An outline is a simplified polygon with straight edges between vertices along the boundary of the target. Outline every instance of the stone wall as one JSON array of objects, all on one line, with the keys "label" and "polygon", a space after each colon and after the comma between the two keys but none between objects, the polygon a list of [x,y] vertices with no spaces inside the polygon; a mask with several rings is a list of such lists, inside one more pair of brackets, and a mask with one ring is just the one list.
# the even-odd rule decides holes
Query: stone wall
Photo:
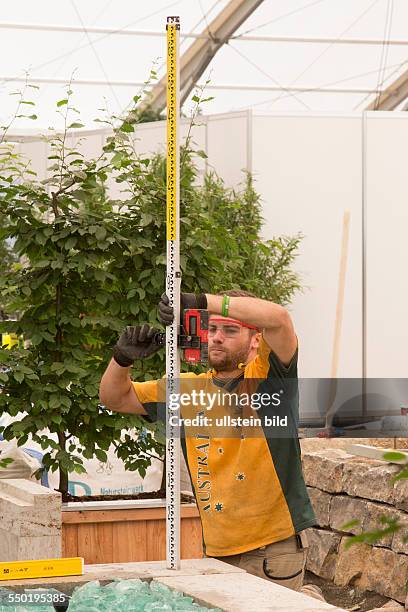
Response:
[{"label": "stone wall", "polygon": [[20,479],[0,479],[0,561],[11,561],[54,558],[61,557],[61,494],[28,480]]},{"label": "stone wall", "polygon": [[[362,589],[371,590],[403,603],[408,595],[404,587],[408,581],[408,541],[404,542],[404,536],[408,536],[408,480],[401,480],[392,485],[391,478],[402,469],[397,465],[351,455],[341,449],[326,449],[313,452],[303,452],[302,458],[305,479],[319,527],[307,529],[310,544],[307,567],[310,571],[339,585],[351,585]],[[381,525],[381,517],[394,518],[407,527],[393,534],[387,534],[373,545],[358,543],[346,549],[346,543],[351,535],[379,528],[384,529],[387,525]],[[361,523],[344,531],[343,525],[356,518]]]}]

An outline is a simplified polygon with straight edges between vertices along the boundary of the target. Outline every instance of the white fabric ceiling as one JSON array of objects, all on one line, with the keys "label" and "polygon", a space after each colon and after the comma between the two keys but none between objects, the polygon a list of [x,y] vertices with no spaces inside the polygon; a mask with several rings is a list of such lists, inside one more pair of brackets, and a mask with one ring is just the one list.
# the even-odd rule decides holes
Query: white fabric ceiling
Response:
[{"label": "white fabric ceiling", "polygon": [[[208,93],[216,98],[203,107],[204,113],[217,113],[240,109],[345,112],[364,109],[375,96],[365,93],[327,92],[259,91],[248,87],[295,87],[368,90],[374,92],[389,84],[407,69],[408,45],[392,43],[407,41],[408,3],[404,0],[266,0],[235,33],[259,36],[317,38],[334,39],[330,42],[320,43],[232,40],[218,52],[201,80],[211,79],[211,85],[245,86],[242,90],[215,89]],[[98,110],[106,105],[116,114],[122,113],[140,87],[115,85],[118,81],[142,82],[148,77],[151,66],[156,62],[161,76],[165,47],[165,37],[107,34],[87,32],[87,28],[97,27],[165,32],[166,15],[180,15],[182,33],[201,32],[220,10],[226,6],[229,0],[152,0],[145,2],[130,0],[86,0],[44,0],[34,3],[30,0],[16,0],[2,4],[1,26],[2,68],[0,78],[0,119],[4,125],[15,105],[16,98],[8,94],[23,87],[23,83],[9,81],[9,77],[23,77],[26,70],[31,78],[69,80],[73,74],[74,102],[86,127],[98,127],[92,120],[101,114]],[[60,83],[41,83],[39,91],[30,88],[29,94],[36,104],[37,121],[20,120],[18,126],[24,128],[59,126],[59,119],[55,112],[55,102],[64,97],[65,86]],[[25,29],[14,28],[10,25],[21,24],[80,27],[82,32]],[[376,40],[382,44],[338,44],[341,39]],[[101,82],[101,84],[75,84],[75,80]],[[185,51],[193,39],[184,39],[181,49]]]}]

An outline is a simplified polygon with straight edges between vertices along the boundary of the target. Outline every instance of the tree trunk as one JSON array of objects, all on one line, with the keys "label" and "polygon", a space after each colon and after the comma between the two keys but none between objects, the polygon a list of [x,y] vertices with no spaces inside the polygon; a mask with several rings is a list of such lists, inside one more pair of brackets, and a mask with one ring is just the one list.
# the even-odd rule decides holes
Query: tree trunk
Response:
[{"label": "tree trunk", "polygon": [[59,470],[59,490],[62,494],[67,493],[68,493],[68,473],[63,470],[60,465]]},{"label": "tree trunk", "polygon": [[[59,491],[63,494],[68,492],[68,474],[59,464]],[[61,450],[65,450],[66,444],[66,438],[64,432],[58,432],[58,439],[59,445]]]},{"label": "tree trunk", "polygon": [[166,488],[166,456],[164,456],[163,463],[163,471],[161,483],[160,488],[160,490],[165,490]]}]

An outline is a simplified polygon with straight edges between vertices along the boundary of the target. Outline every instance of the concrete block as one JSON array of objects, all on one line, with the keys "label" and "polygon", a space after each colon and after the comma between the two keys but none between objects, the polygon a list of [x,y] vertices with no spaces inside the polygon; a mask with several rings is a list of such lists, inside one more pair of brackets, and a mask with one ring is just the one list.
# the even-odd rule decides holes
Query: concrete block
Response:
[{"label": "concrete block", "polygon": [[9,561],[61,557],[61,495],[34,482],[21,479],[0,479],[0,561]]},{"label": "concrete block", "polygon": [[60,535],[45,536],[43,535],[36,537],[30,536],[24,537],[11,533],[0,530],[0,545],[1,561],[14,561],[40,559],[57,558],[62,556],[61,538]]},{"label": "concrete block", "polygon": [[[48,578],[46,584],[59,588],[55,585],[73,584],[79,585],[85,582],[96,580],[107,581],[118,579],[122,580],[136,578],[149,580],[156,577],[175,576],[182,576],[222,574],[232,573],[245,574],[244,570],[212,558],[180,560],[180,570],[167,569],[165,561],[130,562],[126,563],[98,564],[84,565],[84,575],[64,577]],[[27,579],[19,581],[1,581],[1,587],[16,584],[33,587],[43,586],[44,579]]]},{"label": "concrete block", "polygon": [[185,577],[170,577],[156,578],[155,580],[169,587],[181,591],[186,595],[193,597],[199,604],[216,607],[226,612],[259,612],[263,611],[274,612],[334,612],[342,610],[327,603],[319,601],[313,598],[261,578],[247,574],[241,575],[227,574],[222,576],[215,575],[203,577],[199,576]]}]

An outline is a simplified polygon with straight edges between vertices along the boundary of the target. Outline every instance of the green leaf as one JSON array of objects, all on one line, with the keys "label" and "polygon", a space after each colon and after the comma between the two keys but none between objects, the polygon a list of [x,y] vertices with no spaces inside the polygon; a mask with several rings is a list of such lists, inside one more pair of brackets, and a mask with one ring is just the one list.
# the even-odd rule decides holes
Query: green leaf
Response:
[{"label": "green leaf", "polygon": [[96,397],[98,394],[98,390],[96,386],[89,385],[85,385],[85,387],[84,388],[86,393],[91,397]]},{"label": "green leaf", "polygon": [[153,219],[152,215],[147,213],[143,213],[141,217],[140,224],[141,227],[144,227],[151,223]]},{"label": "green leaf", "polygon": [[49,406],[51,409],[55,409],[60,407],[60,399],[58,395],[51,395],[49,399]]},{"label": "green leaf", "polygon": [[57,102],[57,107],[61,107],[68,104],[68,99],[63,99]]},{"label": "green leaf", "polygon": [[383,454],[383,458],[388,461],[392,462],[399,461],[407,462],[407,458],[406,454],[399,452],[393,451],[389,451],[391,452],[386,452]]},{"label": "green leaf", "polygon": [[35,237],[37,243],[41,245],[44,245],[47,241],[47,237],[42,233],[38,232]]},{"label": "green leaf", "polygon": [[128,306],[129,307],[129,311],[135,316],[137,316],[139,313],[139,309],[140,311],[138,304],[134,303],[135,302],[130,302]]},{"label": "green leaf", "polygon": [[125,122],[121,125],[120,130],[122,132],[129,133],[134,132],[134,128],[132,124]]},{"label": "green leaf", "polygon": [[95,298],[98,303],[104,305],[107,303],[108,298],[107,294],[103,293],[97,293],[96,297]]},{"label": "green leaf", "polygon": [[24,379],[24,375],[21,371],[17,371],[13,373],[14,379],[19,383],[21,383]]},{"label": "green leaf", "polygon": [[103,462],[104,464],[107,460],[107,456],[106,452],[100,449],[95,449],[95,455],[99,461]]},{"label": "green leaf", "polygon": [[68,124],[68,129],[82,128],[85,126],[81,123],[77,122],[74,122],[69,125]]},{"label": "green leaf", "polygon": [[100,226],[96,228],[95,235],[97,239],[98,240],[104,240],[107,234],[106,230],[104,227]]},{"label": "green leaf", "polygon": [[75,237],[71,237],[69,238],[68,238],[64,245],[65,249],[69,250],[75,246],[77,241],[77,238]]},{"label": "green leaf", "polygon": [[192,101],[198,103],[200,102],[200,98],[198,96],[194,95],[192,97]]},{"label": "green leaf", "polygon": [[79,474],[83,474],[86,473],[86,470],[82,465],[76,464],[73,469],[74,472]]}]

